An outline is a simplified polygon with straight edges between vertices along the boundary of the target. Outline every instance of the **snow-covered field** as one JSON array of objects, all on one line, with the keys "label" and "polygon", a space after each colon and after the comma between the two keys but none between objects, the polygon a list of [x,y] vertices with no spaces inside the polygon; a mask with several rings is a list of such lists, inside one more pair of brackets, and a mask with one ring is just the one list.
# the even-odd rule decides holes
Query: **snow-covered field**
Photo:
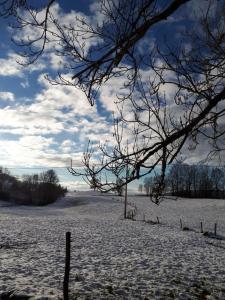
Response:
[{"label": "snow-covered field", "polygon": [[[65,244],[65,232],[70,230],[72,235],[71,254],[71,272],[70,289],[71,299],[209,299],[225,299],[225,200],[201,200],[191,199],[165,200],[159,207],[153,204],[145,197],[129,197],[129,201],[135,204],[139,210],[135,221],[129,220],[123,220],[123,204],[119,197],[94,193],[81,192],[71,194],[55,203],[45,207],[8,206],[6,202],[0,202],[0,295],[4,292],[13,290],[18,294],[32,295],[32,299],[61,299],[64,268]],[[218,225],[217,233],[221,239],[215,239],[204,236],[199,232],[201,220],[205,230],[213,232],[215,221]],[[158,216],[161,224],[144,223],[142,219],[156,221]],[[185,231],[180,230],[180,217],[184,226],[193,230]]]}]

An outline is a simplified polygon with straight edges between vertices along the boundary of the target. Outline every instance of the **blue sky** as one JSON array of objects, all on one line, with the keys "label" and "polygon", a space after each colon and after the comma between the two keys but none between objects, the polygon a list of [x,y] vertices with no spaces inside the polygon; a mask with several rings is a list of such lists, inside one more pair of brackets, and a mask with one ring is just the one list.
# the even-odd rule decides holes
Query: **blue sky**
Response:
[{"label": "blue sky", "polygon": [[[1,37],[0,50],[0,165],[8,168],[13,174],[20,175],[29,173],[40,172],[46,168],[55,168],[61,180],[74,189],[83,188],[84,184],[81,178],[76,178],[70,175],[66,169],[70,164],[72,158],[74,167],[80,167],[83,153],[89,140],[99,143],[112,138],[111,117],[111,112],[100,100],[94,107],[90,106],[83,92],[73,87],[53,86],[43,77],[47,74],[54,77],[59,66],[59,58],[50,51],[46,53],[34,64],[25,68],[15,62],[21,58],[17,55],[17,49],[11,40],[11,36],[16,39],[29,33],[25,31],[19,32],[12,30],[8,24],[14,20],[1,19],[0,33]],[[80,1],[58,1],[52,8],[57,16],[68,22],[81,14],[86,17],[91,14],[95,14],[95,1],[84,0]],[[110,97],[111,91],[106,89],[104,93],[107,99]]]},{"label": "blue sky", "polygon": [[[112,80],[102,88],[98,101],[94,107],[90,106],[84,94],[78,88],[52,85],[45,79],[45,74],[49,74],[53,79],[56,75],[57,71],[60,67],[60,60],[50,48],[36,63],[25,68],[16,63],[18,56],[14,45],[11,41],[12,36],[16,39],[24,35],[36,33],[26,32],[26,28],[22,33],[11,30],[8,25],[9,20],[1,19],[0,34],[1,38],[0,45],[0,165],[10,168],[12,172],[17,174],[33,172],[42,168],[58,168],[62,181],[67,181],[70,186],[75,189],[83,187],[81,180],[68,175],[66,168],[70,163],[71,157],[75,167],[81,167],[82,154],[86,147],[88,140],[92,140],[96,143],[112,140],[111,112],[117,110],[112,98],[121,87],[121,82],[117,79]],[[52,8],[59,19],[61,18],[65,23],[75,19],[78,14],[96,21],[100,16],[96,9],[98,1],[91,0],[73,1],[58,1]],[[142,50],[156,41],[162,39],[167,35],[171,35],[171,30],[176,32],[175,38],[179,39],[179,30],[185,25],[179,17],[187,10],[183,10],[167,22],[174,23],[167,32],[161,32],[160,25],[157,29],[155,35],[145,39]],[[191,1],[189,8],[194,9],[197,1]],[[205,1],[199,1],[203,6]]]}]

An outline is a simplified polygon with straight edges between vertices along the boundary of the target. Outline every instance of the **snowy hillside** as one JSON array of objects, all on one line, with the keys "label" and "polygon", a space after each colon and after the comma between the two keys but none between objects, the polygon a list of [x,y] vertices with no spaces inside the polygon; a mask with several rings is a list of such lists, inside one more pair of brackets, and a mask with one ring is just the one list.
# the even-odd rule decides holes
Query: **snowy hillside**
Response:
[{"label": "snowy hillside", "polygon": [[[72,238],[71,251],[71,272],[70,289],[71,299],[203,299],[225,299],[225,200],[201,200],[191,199],[165,200],[159,207],[154,205],[145,197],[129,197],[129,201],[138,207],[137,221],[123,220],[123,204],[120,197],[95,193],[82,192],[69,194],[66,198],[46,207],[30,207],[9,205],[5,202],[0,202],[0,295],[7,291],[13,290],[18,294],[31,295],[33,299],[62,299],[62,285],[64,270],[65,242],[65,231],[71,231]],[[200,222],[203,222],[204,231],[213,231],[215,221],[218,225],[217,230],[220,240],[204,236],[200,232]],[[194,230],[183,231],[180,227],[180,217],[184,226]],[[153,224],[142,221],[156,221],[158,216],[161,224]]]}]

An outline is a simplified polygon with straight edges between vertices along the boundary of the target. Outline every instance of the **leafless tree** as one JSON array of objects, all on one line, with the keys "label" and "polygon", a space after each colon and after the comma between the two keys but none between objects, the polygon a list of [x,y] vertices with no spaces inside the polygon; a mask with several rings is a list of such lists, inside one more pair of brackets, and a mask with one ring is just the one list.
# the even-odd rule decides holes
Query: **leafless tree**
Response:
[{"label": "leafless tree", "polygon": [[51,170],[48,170],[44,172],[42,172],[39,176],[39,181],[43,183],[48,183],[57,185],[59,183],[59,179],[57,174],[56,173],[53,169],[49,169]]},{"label": "leafless tree", "polygon": [[[183,9],[189,4],[190,0],[172,0],[168,1],[146,0],[103,0],[99,2],[102,20],[99,24],[88,23],[86,19],[77,19],[76,25],[72,24],[68,25],[55,18],[51,10],[54,0],[48,1],[42,19],[38,12],[30,8],[27,1],[6,1],[2,2],[2,15],[12,14],[16,16],[18,22],[17,26],[22,28],[29,26],[37,28],[38,32],[34,39],[23,40],[19,43],[24,49],[22,56],[27,59],[25,64],[34,63],[49,44],[55,43],[59,46],[55,48],[57,54],[65,59],[64,67],[71,75],[70,79],[60,74],[56,80],[50,80],[54,84],[70,85],[81,88],[85,93],[92,106],[98,97],[98,92],[104,84],[112,78],[121,78],[124,82],[124,90],[118,94],[117,103],[118,107],[115,122],[114,144],[108,144],[100,145],[97,156],[90,146],[83,156],[84,172],[80,172],[72,164],[69,170],[73,175],[84,175],[90,182],[93,178],[102,177],[97,183],[97,188],[101,190],[111,190],[115,188],[116,184],[115,176],[108,176],[117,168],[123,170],[121,179],[124,185],[149,174],[155,170],[157,166],[161,165],[161,174],[158,178],[155,189],[155,202],[159,204],[159,198],[163,191],[166,169],[167,165],[173,163],[180,152],[190,142],[193,150],[202,138],[207,138],[213,149],[209,156],[219,152],[223,146],[225,133],[222,120],[225,112],[224,102],[225,98],[225,12],[224,1],[205,1],[206,9],[197,12],[193,19],[185,17],[183,22],[185,29],[180,34],[179,44],[174,45],[174,39],[161,41],[143,51],[143,42],[150,37],[159,24],[163,28],[170,27],[172,23],[170,17],[178,17],[177,13]],[[17,7],[22,6],[27,11],[27,15],[19,14]],[[168,89],[173,90],[168,97]],[[125,174],[128,167],[129,175]]]},{"label": "leafless tree", "polygon": [[219,190],[223,190],[224,186],[225,177],[224,177],[225,175],[223,171],[224,170],[222,170],[218,168],[213,168],[211,174],[211,178],[213,186],[213,190],[214,188],[217,193]]},{"label": "leafless tree", "polygon": [[145,177],[144,180],[144,186],[145,194],[148,196],[150,196],[151,192],[152,194],[153,181],[153,177]]},{"label": "leafless tree", "polygon": [[174,196],[195,197],[218,198],[224,198],[224,168],[205,165],[190,165],[182,163],[177,163],[172,166],[169,171],[167,175],[168,180],[167,181],[169,188],[170,193]]},{"label": "leafless tree", "polygon": [[[129,90],[125,96],[119,97],[118,101],[124,105],[119,111],[117,125],[122,130],[115,129],[116,144],[111,151],[105,146],[102,152],[105,158],[103,163],[96,171],[100,173],[114,163],[120,161],[122,166],[128,163],[131,173],[125,182],[130,182],[152,172],[157,166],[161,164],[161,174],[155,188],[155,202],[159,204],[159,196],[163,192],[166,166],[174,162],[177,156],[189,141],[193,150],[203,138],[208,139],[213,151],[209,154],[214,154],[223,148],[224,129],[222,120],[225,110],[224,102],[225,96],[224,78],[225,64],[225,34],[224,9],[215,15],[211,12],[212,7],[210,3],[205,15],[198,18],[198,31],[190,29],[183,33],[184,39],[176,49],[166,42],[163,46],[157,45],[148,56],[148,60],[143,58],[139,62],[134,48],[130,47],[130,52],[125,55],[127,59],[132,57],[130,64],[124,59],[121,69],[117,63],[117,71],[129,73],[125,88]],[[164,87],[172,87],[173,93],[170,97],[163,95]],[[87,171],[91,163],[90,156],[89,159],[83,161]],[[129,150],[125,151],[125,140],[129,138]],[[122,70],[125,64],[130,67],[129,71]],[[72,167],[70,171],[75,175],[79,173]],[[189,43],[188,48],[184,41]],[[125,135],[126,129],[129,133]],[[116,75],[111,71],[112,76]],[[146,73],[148,78],[146,81]],[[102,184],[101,188],[105,188]]]}]

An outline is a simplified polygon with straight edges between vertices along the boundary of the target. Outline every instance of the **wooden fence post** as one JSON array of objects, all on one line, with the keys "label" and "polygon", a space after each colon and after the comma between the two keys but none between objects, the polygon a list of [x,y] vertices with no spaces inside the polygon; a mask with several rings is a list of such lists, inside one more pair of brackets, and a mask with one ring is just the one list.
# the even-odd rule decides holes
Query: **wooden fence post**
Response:
[{"label": "wooden fence post", "polygon": [[180,217],[180,226],[182,230],[183,228],[182,219]]},{"label": "wooden fence post", "polygon": [[64,300],[69,300],[69,283],[70,265],[70,254],[71,236],[71,232],[66,232],[66,249],[65,266],[65,270],[63,286],[63,294]]},{"label": "wooden fence post", "polygon": [[200,223],[201,229],[201,233],[203,233],[203,223],[202,222]]},{"label": "wooden fence post", "polygon": [[[125,191],[124,206],[124,219],[128,218],[127,217],[127,208],[128,200],[127,202],[128,190],[128,186],[127,182],[126,182],[125,187]],[[127,181],[129,173],[128,166],[128,162],[126,162],[126,180]]]},{"label": "wooden fence post", "polygon": [[215,223],[214,228],[214,234],[216,237],[217,233],[217,223]]},{"label": "wooden fence post", "polygon": [[128,218],[127,217],[127,183],[125,186],[125,191],[124,206],[124,219]]},{"label": "wooden fence post", "polygon": [[157,215],[157,223],[160,224],[159,217]]}]

